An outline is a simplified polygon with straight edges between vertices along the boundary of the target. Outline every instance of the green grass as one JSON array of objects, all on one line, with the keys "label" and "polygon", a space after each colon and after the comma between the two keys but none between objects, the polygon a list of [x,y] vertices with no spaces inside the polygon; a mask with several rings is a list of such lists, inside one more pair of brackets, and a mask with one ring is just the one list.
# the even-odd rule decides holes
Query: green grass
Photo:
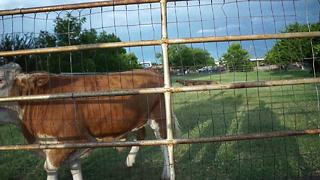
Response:
[{"label": "green grass", "polygon": [[189,74],[182,76],[174,76],[173,75],[172,80],[174,83],[176,79],[181,79],[181,78],[185,79],[202,80],[214,80],[221,83],[239,82],[244,81],[248,81],[269,80],[291,79],[305,77],[310,77],[314,76],[308,71],[283,71],[280,70],[276,71],[263,71],[259,72],[255,71],[249,72],[235,72],[216,74],[209,75],[207,74]]},{"label": "green grass", "polygon": [[[232,135],[265,132],[283,130],[289,130],[313,128],[317,128],[319,123],[319,111],[317,107],[317,99],[315,85],[297,85],[291,86],[265,88],[259,88],[182,93],[174,96],[175,101],[174,108],[177,115],[181,121],[183,131],[185,137],[206,137],[218,135]],[[250,179],[293,179],[299,177],[305,177],[319,175],[320,163],[319,165],[318,150],[320,145],[318,136],[311,137],[302,137],[278,138],[262,140],[220,143],[195,145],[185,145],[178,147],[176,155],[178,163],[177,169],[181,179]],[[305,77],[310,77],[309,72],[299,71],[292,72],[259,72],[257,79],[257,72],[241,73],[238,72],[219,75],[196,76],[192,75],[188,75],[184,77],[174,77],[173,81],[181,78],[207,80],[209,79],[224,83],[244,81],[291,79]]]},{"label": "green grass", "polygon": [[[207,137],[221,135],[232,135],[265,132],[285,130],[295,130],[311,128],[317,128],[320,121],[316,89],[314,85],[295,85],[281,87],[210,91],[200,92],[193,92],[174,94],[174,110],[180,122],[183,138]],[[186,145],[176,145],[175,154],[177,179],[291,179],[304,178],[310,176],[320,176],[320,138],[316,136],[305,136],[301,137],[292,137],[247,141]],[[128,149],[120,153],[112,148],[95,149],[89,157],[82,160],[83,175],[85,179],[157,179],[161,176],[163,161],[159,147],[143,147],[139,153],[135,166],[127,169],[124,164]],[[44,179],[43,160],[29,152],[0,152],[0,179]],[[289,71],[287,72],[271,72],[227,73],[219,75],[199,75],[191,74],[184,76],[173,76],[172,81],[174,86],[180,86],[175,83],[175,79],[214,80],[223,83],[246,81],[288,79],[311,77],[311,73],[304,71]],[[17,128],[10,126],[0,126],[0,140],[2,144],[25,143]],[[71,179],[68,168],[64,166],[59,172],[61,179]],[[149,130],[148,139],[154,138]]]}]

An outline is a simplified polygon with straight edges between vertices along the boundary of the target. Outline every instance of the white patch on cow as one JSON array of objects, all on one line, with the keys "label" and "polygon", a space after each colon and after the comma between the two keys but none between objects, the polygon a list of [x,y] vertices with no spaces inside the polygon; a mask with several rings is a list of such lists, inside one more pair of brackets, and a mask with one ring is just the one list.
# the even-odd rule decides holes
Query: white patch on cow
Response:
[{"label": "white patch on cow", "polygon": [[127,157],[126,162],[126,166],[128,167],[132,167],[135,162],[136,156],[139,150],[139,146],[132,146],[130,151]]},{"label": "white patch on cow", "polygon": [[50,151],[51,150],[44,150],[44,151],[46,155],[46,159],[44,165],[44,169],[46,170],[47,174],[47,180],[58,180],[58,168],[53,165],[48,155]]},{"label": "white patch on cow", "polygon": [[44,134],[37,134],[37,139],[40,144],[58,144],[59,142],[56,137],[51,136]]},{"label": "white patch on cow", "polygon": [[[71,162],[70,167],[72,169],[70,169],[73,179],[74,180],[83,180],[82,175],[80,163],[77,160],[83,156],[85,156],[89,153],[90,149],[83,149],[85,150],[80,150],[76,151],[73,155],[71,155],[67,161],[70,162]],[[58,168],[52,165],[52,164],[48,155],[50,151],[50,149],[46,150],[44,150],[44,152],[46,156],[46,160],[44,166],[45,169],[47,173],[47,180],[57,180],[58,174]],[[44,134],[37,134],[37,139],[40,144],[58,144],[59,142],[56,137]]]},{"label": "white patch on cow", "polygon": [[30,75],[29,74],[25,74],[21,73],[22,74],[18,74],[16,77],[16,79],[20,81],[24,79],[27,79]]},{"label": "white patch on cow", "polygon": [[21,119],[22,121],[23,117],[25,109],[24,109],[17,107],[20,109],[17,110],[20,121]]},{"label": "white patch on cow", "polygon": [[[170,172],[169,155],[167,146],[163,145],[161,145],[161,149],[163,153],[164,159],[164,166],[162,174],[162,179],[170,179],[169,175],[170,173]],[[149,126],[153,129],[155,136],[158,139],[162,139],[161,137],[159,125],[154,119],[150,119],[148,122]]]},{"label": "white patch on cow", "polygon": [[161,139],[160,130],[159,125],[155,120],[151,119],[147,121],[149,122],[148,123],[151,128],[154,132],[155,136],[157,139]]},{"label": "white patch on cow", "polygon": [[81,166],[79,162],[77,161],[73,163],[72,163],[70,167],[71,171],[70,169],[73,179],[74,180],[83,180],[81,169]]}]

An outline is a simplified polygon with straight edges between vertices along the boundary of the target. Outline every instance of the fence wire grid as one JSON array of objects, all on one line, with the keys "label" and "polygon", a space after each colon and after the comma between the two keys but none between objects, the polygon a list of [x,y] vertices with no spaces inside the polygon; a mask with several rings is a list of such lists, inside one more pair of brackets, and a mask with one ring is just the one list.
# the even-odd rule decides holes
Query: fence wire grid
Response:
[{"label": "fence wire grid", "polygon": [[[235,0],[145,1],[128,1],[104,1],[105,5],[89,3],[84,6],[57,6],[49,8],[25,9],[10,11],[0,11],[0,65],[12,62],[18,63],[22,68],[23,73],[49,72],[49,81],[56,74],[74,77],[81,75],[95,77],[110,75],[120,71],[119,82],[124,71],[134,72],[134,69],[145,69],[155,71],[164,76],[164,87],[135,89],[134,87],[120,91],[112,89],[96,87],[93,91],[62,93],[57,90],[55,94],[41,94],[37,96],[13,96],[0,98],[0,103],[25,102],[32,100],[41,102],[72,101],[79,104],[81,100],[118,96],[161,93],[166,95],[166,108],[172,109],[180,123],[181,135],[172,137],[169,132],[167,139],[156,140],[149,127],[145,141],[134,141],[136,135],[130,134],[127,142],[114,141],[101,143],[89,142],[82,144],[28,144],[19,126],[0,122],[0,165],[1,179],[45,179],[46,173],[43,169],[44,160],[26,149],[33,151],[49,148],[93,148],[91,154],[81,160],[84,179],[160,179],[163,165],[163,157],[158,145],[165,145],[174,149],[170,156],[175,158],[171,165],[175,172],[171,179],[320,179],[319,141],[320,109],[319,89],[320,53],[320,2],[316,0]],[[142,146],[133,167],[127,169],[125,162],[131,145]],[[59,172],[59,179],[72,179],[68,165],[63,165]],[[51,122],[54,127],[54,117],[48,117],[40,123]],[[120,153],[112,146],[126,146]],[[162,14],[161,4],[165,5],[166,17]],[[166,116],[171,116],[171,112],[167,112]]]}]

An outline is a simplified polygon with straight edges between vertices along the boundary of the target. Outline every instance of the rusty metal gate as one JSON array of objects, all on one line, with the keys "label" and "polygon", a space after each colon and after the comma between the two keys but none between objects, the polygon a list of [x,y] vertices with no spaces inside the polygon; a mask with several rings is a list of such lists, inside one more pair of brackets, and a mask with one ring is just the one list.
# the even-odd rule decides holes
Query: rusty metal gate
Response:
[{"label": "rusty metal gate", "polygon": [[[320,32],[308,30],[304,32],[261,33],[256,34],[252,31],[251,35],[213,35],[207,36],[203,35],[203,28],[201,37],[191,37],[191,29],[189,38],[168,38],[168,9],[172,8],[167,5],[175,6],[179,2],[163,0],[115,0],[113,1],[107,1],[73,4],[31,8],[26,8],[0,11],[0,15],[2,19],[2,29],[4,34],[5,26],[11,26],[12,32],[14,28],[14,24],[6,23],[6,18],[13,19],[17,16],[27,19],[27,14],[33,14],[35,19],[38,13],[56,12],[59,17],[61,11],[71,11],[83,9],[88,9],[91,19],[92,8],[101,8],[101,13],[104,7],[111,7],[111,11],[115,11],[115,7],[120,6],[146,4],[151,3],[159,8],[161,17],[161,38],[153,40],[147,40],[131,41],[118,42],[72,45],[72,44],[56,47],[45,47],[34,49],[15,49],[11,51],[0,51],[0,57],[5,58],[23,56],[39,56],[45,54],[50,55],[56,53],[68,53],[87,50],[94,50],[123,47],[130,48],[146,46],[161,46],[164,81],[164,87],[154,88],[134,89],[130,89],[119,91],[107,91],[89,92],[83,93],[79,92],[58,94],[34,95],[30,96],[6,97],[0,98],[0,103],[36,100],[43,101],[56,99],[86,97],[109,96],[132,95],[158,93],[163,93],[165,97],[165,105],[167,125],[167,139],[159,140],[150,140],[119,142],[99,142],[77,143],[51,144],[8,144],[0,146],[0,150],[4,151],[15,150],[30,150],[72,148],[124,147],[129,146],[154,146],[165,145],[169,148],[170,172],[170,179],[176,179],[175,169],[180,164],[175,164],[174,151],[174,147],[181,144],[213,143],[217,142],[242,141],[278,138],[293,136],[316,135],[320,134],[320,130],[317,125],[306,129],[277,129],[273,131],[263,131],[262,124],[260,132],[236,133],[225,132],[221,134],[210,136],[189,138],[189,135],[182,138],[174,138],[172,130],[172,118],[171,109],[173,109],[171,102],[173,94],[192,92],[214,92],[225,93],[225,91],[232,90],[242,89],[246,90],[252,88],[258,89],[259,94],[259,88],[270,88],[270,93],[271,103],[272,105],[272,96],[271,87],[279,87],[283,93],[282,87],[304,86],[309,84],[314,86],[316,90],[309,92],[318,98],[314,101],[319,102],[317,85],[320,81],[316,74],[314,64],[313,65],[313,74],[310,78],[296,79],[278,79],[260,80],[257,78],[256,81],[244,80],[247,82],[238,82],[197,85],[191,86],[172,86],[173,82],[170,79],[171,75],[169,64],[168,46],[172,45],[183,44],[231,42],[254,41],[260,41],[288,39],[307,39],[311,44],[313,50],[313,41],[320,37]],[[192,6],[200,7],[205,5],[212,6],[216,1],[185,1],[187,7]],[[238,5],[238,1],[221,1],[217,2],[223,4],[233,3]],[[313,52],[311,59],[315,62],[317,60],[316,53]],[[190,27],[191,25],[189,16],[188,22]],[[257,76],[260,71],[256,68]],[[286,107],[282,104],[283,112]],[[250,14],[251,19],[255,17]],[[259,107],[262,106],[259,100]],[[126,7],[124,11],[129,11]],[[247,93],[247,98],[251,95]]]}]

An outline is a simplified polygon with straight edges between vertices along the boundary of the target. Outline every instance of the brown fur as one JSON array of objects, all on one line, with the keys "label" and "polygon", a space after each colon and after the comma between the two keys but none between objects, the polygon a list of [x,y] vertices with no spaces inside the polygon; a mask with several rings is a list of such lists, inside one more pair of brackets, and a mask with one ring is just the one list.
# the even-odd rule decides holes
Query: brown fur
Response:
[{"label": "brown fur", "polygon": [[[50,137],[44,140],[50,141],[51,137],[58,139],[59,142],[85,142],[95,138],[117,138],[135,129],[144,126],[149,118],[156,119],[160,126],[160,130],[163,138],[165,138],[166,131],[165,126],[165,115],[163,94],[147,94],[143,95],[134,95],[106,97],[86,97],[74,99],[70,99],[43,101],[34,101],[19,103],[23,111],[23,118],[22,125],[25,136],[31,144],[38,140],[42,140],[43,135]],[[48,94],[78,92],[105,91],[125,89],[163,87],[163,77],[154,72],[141,70],[119,73],[115,73],[108,75],[58,75],[42,73],[31,74],[21,78],[17,78],[13,91],[14,95],[28,95]],[[56,168],[76,150],[69,149],[67,150],[51,150],[47,151],[50,159],[52,159],[53,164]]]}]

